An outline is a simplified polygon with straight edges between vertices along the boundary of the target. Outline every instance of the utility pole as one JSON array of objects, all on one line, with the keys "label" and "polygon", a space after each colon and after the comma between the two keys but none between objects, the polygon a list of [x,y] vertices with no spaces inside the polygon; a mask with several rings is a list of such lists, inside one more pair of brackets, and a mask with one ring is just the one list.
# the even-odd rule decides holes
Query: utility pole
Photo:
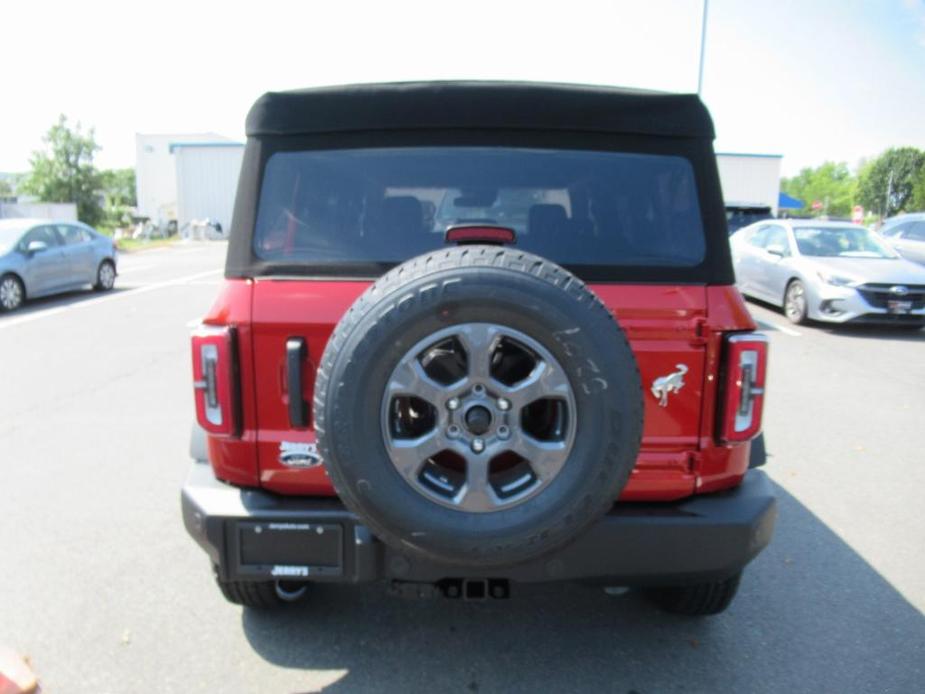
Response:
[{"label": "utility pole", "polygon": [[888,184],[886,196],[883,210],[883,214],[881,216],[881,220],[889,214],[889,203],[892,193],[892,186],[894,173],[891,168],[890,173],[888,180]]},{"label": "utility pole", "polygon": [[702,92],[703,75],[704,67],[705,45],[707,23],[708,5],[708,0],[703,0],[702,25],[700,48],[700,52],[697,93],[699,97]]}]

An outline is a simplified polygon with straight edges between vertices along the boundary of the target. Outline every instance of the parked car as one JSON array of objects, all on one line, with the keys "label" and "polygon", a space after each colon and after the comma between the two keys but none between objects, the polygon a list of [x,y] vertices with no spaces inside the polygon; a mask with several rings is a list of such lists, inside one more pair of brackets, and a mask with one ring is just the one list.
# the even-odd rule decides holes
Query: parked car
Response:
[{"label": "parked car", "polygon": [[834,323],[877,323],[906,326],[917,329],[925,323],[925,268],[902,258],[871,231],[850,223],[809,220],[777,220],[758,223],[740,230],[730,238],[738,286],[743,294],[781,306],[790,321],[799,324],[812,320]]},{"label": "parked car", "polygon": [[[574,581],[643,588],[665,609],[689,615],[720,613],[734,597],[744,567],[769,543],[777,506],[757,445],[765,390],[767,345],[736,292],[708,112],[698,97],[592,87],[507,83],[419,83],[328,88],[266,94],[251,110],[223,286],[192,340],[192,378],[197,422],[191,446],[194,461],[181,495],[185,527],[205,551],[225,598],[250,607],[269,607],[300,599],[315,582],[386,582],[395,593],[481,599],[507,597],[513,582]],[[443,233],[434,233],[425,203],[449,199],[454,205]]]},{"label": "parked car", "polygon": [[897,252],[906,258],[921,264],[925,264],[925,213],[910,213],[896,216],[885,221],[878,231]]},{"label": "parked car", "polygon": [[11,311],[19,308],[26,299],[74,290],[89,285],[100,292],[113,289],[117,273],[117,252],[112,240],[80,222],[33,219],[0,219],[0,311]]},{"label": "parked car", "polygon": [[727,202],[725,206],[728,232],[730,235],[734,233],[739,229],[759,221],[774,218],[771,206],[762,204],[758,204]]}]

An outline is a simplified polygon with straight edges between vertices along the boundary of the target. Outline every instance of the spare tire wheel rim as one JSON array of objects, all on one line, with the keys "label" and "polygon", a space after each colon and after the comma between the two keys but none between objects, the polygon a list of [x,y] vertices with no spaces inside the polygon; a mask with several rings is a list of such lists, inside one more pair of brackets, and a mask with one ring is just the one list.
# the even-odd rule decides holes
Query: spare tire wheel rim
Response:
[{"label": "spare tire wheel rim", "polygon": [[387,381],[381,407],[381,425],[386,452],[399,475],[417,492],[436,503],[464,512],[485,513],[503,510],[522,504],[545,489],[564,468],[575,439],[578,417],[573,390],[567,374],[550,351],[532,337],[511,328],[491,323],[464,323],[442,329],[419,341],[401,358]]}]

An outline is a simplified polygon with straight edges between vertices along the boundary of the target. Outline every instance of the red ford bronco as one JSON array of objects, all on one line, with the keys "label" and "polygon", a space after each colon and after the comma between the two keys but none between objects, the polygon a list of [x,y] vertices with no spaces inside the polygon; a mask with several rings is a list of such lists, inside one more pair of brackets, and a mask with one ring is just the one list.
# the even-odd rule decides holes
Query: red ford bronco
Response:
[{"label": "red ford bronco", "polygon": [[251,109],[223,288],[192,340],[195,407],[192,468],[181,495],[185,527],[209,555],[220,589],[231,602],[266,608],[299,599],[313,582],[385,581],[396,592],[470,598],[505,597],[516,582],[577,580],[643,588],[666,610],[695,615],[720,613],[735,595],[743,568],[771,539],[776,511],[773,490],[752,447],[761,425],[768,349],[735,288],[709,114],[696,96],[561,85],[457,82],[367,85],[265,94]]}]

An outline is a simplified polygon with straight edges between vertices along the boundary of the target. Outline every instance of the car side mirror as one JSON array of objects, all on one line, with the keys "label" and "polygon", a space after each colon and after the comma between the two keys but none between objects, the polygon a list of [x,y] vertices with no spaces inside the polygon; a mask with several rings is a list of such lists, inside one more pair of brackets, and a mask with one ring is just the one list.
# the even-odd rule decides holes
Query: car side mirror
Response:
[{"label": "car side mirror", "polygon": [[766,250],[769,254],[777,256],[783,258],[786,254],[786,249],[780,245],[775,244],[767,247]]},{"label": "car side mirror", "polygon": [[48,246],[47,243],[39,240],[34,240],[29,243],[27,247],[27,252],[31,255],[47,250]]}]

